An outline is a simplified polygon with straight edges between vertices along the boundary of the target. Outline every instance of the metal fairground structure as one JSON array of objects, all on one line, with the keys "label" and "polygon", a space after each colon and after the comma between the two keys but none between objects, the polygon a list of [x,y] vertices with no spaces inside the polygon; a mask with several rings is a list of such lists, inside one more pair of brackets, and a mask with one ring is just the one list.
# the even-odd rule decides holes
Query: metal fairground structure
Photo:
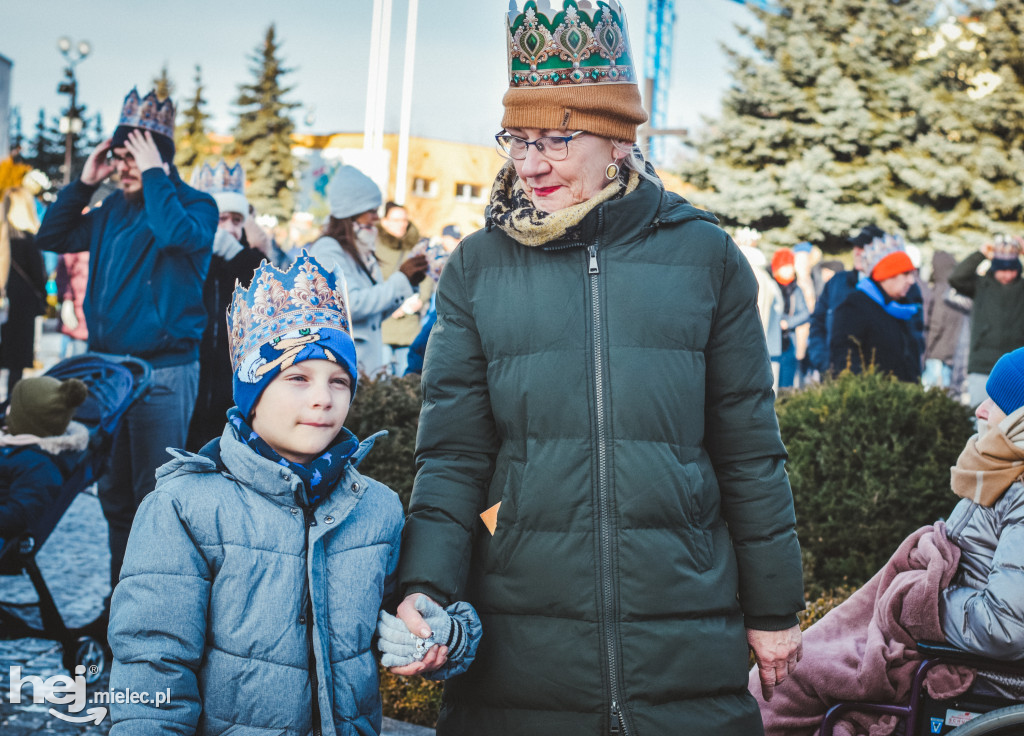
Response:
[{"label": "metal fairground structure", "polygon": [[[662,164],[665,152],[664,136],[686,135],[686,129],[669,129],[665,127],[670,83],[672,50],[676,17],[674,0],[647,0],[646,35],[645,82],[644,97],[647,102],[650,121],[641,132],[641,138],[646,138],[648,158],[656,164]],[[737,4],[753,6],[771,12],[778,12],[778,8],[766,0],[730,0]]]}]

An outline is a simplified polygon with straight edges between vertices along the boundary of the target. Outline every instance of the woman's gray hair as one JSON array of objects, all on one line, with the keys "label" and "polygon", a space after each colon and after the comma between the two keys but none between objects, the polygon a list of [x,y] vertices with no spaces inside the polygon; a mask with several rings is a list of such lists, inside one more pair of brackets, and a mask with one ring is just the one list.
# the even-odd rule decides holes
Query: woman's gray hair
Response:
[{"label": "woman's gray hair", "polygon": [[653,167],[649,169],[639,146],[635,143],[612,140],[613,146],[616,151],[625,154],[625,158],[622,159],[622,165],[628,170],[637,172],[643,178],[663,189],[664,185],[654,172]]}]

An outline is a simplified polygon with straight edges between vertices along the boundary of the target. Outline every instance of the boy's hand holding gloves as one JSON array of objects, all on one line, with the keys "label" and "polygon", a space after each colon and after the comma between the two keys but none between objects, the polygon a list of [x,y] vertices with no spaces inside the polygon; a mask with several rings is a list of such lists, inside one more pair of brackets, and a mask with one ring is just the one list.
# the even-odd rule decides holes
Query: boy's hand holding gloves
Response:
[{"label": "boy's hand holding gloves", "polygon": [[431,679],[446,679],[465,672],[474,659],[482,630],[479,616],[470,604],[463,602],[454,603],[445,610],[425,595],[421,595],[416,598],[414,605],[431,629],[431,635],[425,638],[414,635],[400,619],[382,610],[380,614],[377,629],[379,637],[378,647],[382,655],[381,662],[384,667],[401,667],[421,660],[434,645],[448,647],[446,664],[434,672],[424,674]]}]

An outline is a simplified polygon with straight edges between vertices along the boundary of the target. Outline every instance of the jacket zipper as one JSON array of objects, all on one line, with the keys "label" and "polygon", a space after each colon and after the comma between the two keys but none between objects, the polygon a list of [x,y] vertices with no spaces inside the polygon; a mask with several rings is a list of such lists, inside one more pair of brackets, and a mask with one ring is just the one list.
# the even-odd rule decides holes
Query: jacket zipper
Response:
[{"label": "jacket zipper", "polygon": [[312,600],[308,566],[310,544],[309,539],[310,528],[316,526],[314,510],[304,506],[303,510],[304,514],[305,544],[304,554],[306,562],[307,589],[305,602],[307,651],[311,689],[312,719],[312,736],[322,736],[321,714],[318,696],[319,689],[314,642],[314,624]]},{"label": "jacket zipper", "polygon": [[[602,321],[599,277],[600,271],[597,257],[598,245],[596,241],[587,248],[587,273],[590,278],[592,327],[594,338],[595,400],[596,407],[598,454],[598,506],[602,592],[602,604],[606,623],[605,630],[605,649],[609,676],[611,699],[609,733],[613,736],[628,736],[629,732],[619,702],[621,698],[618,671],[617,647],[614,629],[615,613],[615,592],[613,576],[611,514],[609,493],[607,447],[607,422],[604,389],[604,367],[601,332]],[[603,230],[603,208],[598,211],[598,238]]]}]

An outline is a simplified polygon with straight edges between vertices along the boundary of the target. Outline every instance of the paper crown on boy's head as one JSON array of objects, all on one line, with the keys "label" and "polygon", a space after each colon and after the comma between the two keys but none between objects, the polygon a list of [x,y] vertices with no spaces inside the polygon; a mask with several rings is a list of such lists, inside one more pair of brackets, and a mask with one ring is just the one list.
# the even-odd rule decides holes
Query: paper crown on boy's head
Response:
[{"label": "paper crown on boy's head", "polygon": [[902,273],[912,272],[915,268],[910,257],[906,252],[903,238],[897,234],[883,234],[871,240],[864,247],[864,256],[865,272],[877,283]]},{"label": "paper crown on boy's head", "polygon": [[509,88],[503,99],[505,111],[501,124],[505,127],[582,130],[608,138],[635,141],[637,127],[648,119],[642,106],[624,12],[618,0],[529,0],[519,10],[516,0],[510,0],[506,23]]},{"label": "paper crown on boy's head", "polygon": [[150,91],[146,96],[140,99],[137,89],[133,88],[125,98],[117,127],[112,138],[112,148],[123,147],[129,133],[135,129],[140,129],[151,133],[164,161],[168,163],[173,162],[175,148],[174,143],[175,107],[170,97],[161,102],[154,91]]},{"label": "paper crown on boy's head", "polygon": [[324,359],[341,364],[351,376],[353,397],[358,377],[356,352],[352,337],[344,280],[340,273],[329,271],[304,251],[286,272],[264,262],[256,271],[248,289],[237,285],[227,316],[227,326],[230,339],[234,401],[244,416],[249,417],[263,390],[283,370],[298,362],[313,359]]},{"label": "paper crown on boy's head", "polygon": [[222,158],[212,168],[207,162],[192,172],[190,184],[195,188],[212,196],[217,204],[220,213],[229,212],[235,212],[247,216],[249,205],[244,193],[245,185],[245,174],[240,162],[230,168]]},{"label": "paper crown on boy's head", "polygon": [[997,235],[993,244],[993,249],[991,270],[995,271],[1002,270],[1010,270],[1021,271],[1021,263],[1018,256],[1020,251],[1017,239],[1007,235]]}]

